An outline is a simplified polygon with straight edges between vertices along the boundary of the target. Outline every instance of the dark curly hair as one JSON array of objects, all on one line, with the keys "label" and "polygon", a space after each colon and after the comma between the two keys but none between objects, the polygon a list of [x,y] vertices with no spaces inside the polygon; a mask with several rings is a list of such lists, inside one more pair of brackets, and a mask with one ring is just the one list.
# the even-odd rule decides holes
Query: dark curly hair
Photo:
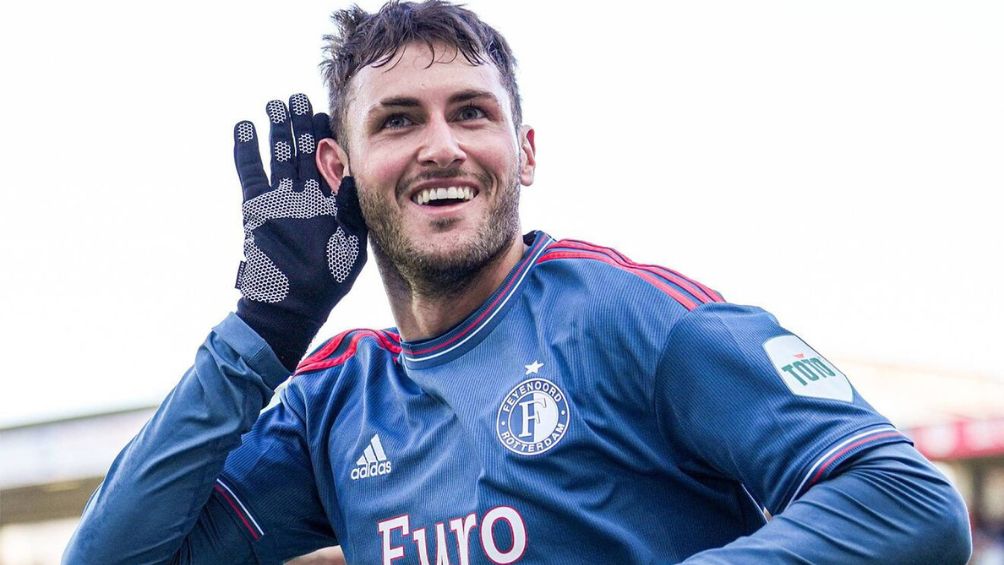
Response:
[{"label": "dark curly hair", "polygon": [[515,75],[516,62],[507,43],[500,33],[480,20],[476,14],[460,5],[455,5],[439,0],[428,0],[420,3],[392,0],[375,13],[367,13],[356,5],[333,13],[332,18],[337,28],[334,34],[324,36],[325,46],[325,58],[321,65],[329,90],[329,107],[332,129],[337,139],[343,139],[347,101],[345,97],[350,81],[360,68],[368,65],[381,66],[390,63],[401,48],[410,42],[424,43],[435,53],[435,44],[453,46],[470,64],[479,65],[489,61],[498,69],[502,84],[510,97],[513,122],[517,129],[522,123],[521,103]]}]

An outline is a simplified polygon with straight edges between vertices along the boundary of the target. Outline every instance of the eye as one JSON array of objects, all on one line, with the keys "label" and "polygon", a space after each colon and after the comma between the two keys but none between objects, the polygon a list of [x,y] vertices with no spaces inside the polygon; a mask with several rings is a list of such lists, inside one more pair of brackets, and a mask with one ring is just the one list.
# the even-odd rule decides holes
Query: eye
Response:
[{"label": "eye", "polygon": [[485,118],[486,114],[482,109],[476,106],[466,106],[457,112],[457,119],[461,121],[475,120]]},{"label": "eye", "polygon": [[385,129],[399,129],[413,125],[414,123],[409,117],[403,114],[395,114],[388,117],[383,123],[382,127]]}]

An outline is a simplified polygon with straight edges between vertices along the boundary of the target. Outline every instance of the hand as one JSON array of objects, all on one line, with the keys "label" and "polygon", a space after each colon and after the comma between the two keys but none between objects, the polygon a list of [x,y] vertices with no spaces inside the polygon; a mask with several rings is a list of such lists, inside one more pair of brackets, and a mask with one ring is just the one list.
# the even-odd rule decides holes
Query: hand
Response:
[{"label": "hand", "polygon": [[281,101],[273,100],[265,106],[270,120],[271,184],[265,174],[259,153],[256,132],[252,122],[240,121],[234,128],[236,166],[243,190],[244,250],[246,259],[238,274],[237,287],[242,294],[236,313],[265,339],[288,368],[292,369],[337,302],[347,294],[365,263],[367,230],[361,215],[353,178],[345,176],[335,196],[318,172],[315,161],[315,149],[319,140],[331,136],[328,115],[321,113],[313,114],[306,95],[294,94],[289,101],[290,113]]}]

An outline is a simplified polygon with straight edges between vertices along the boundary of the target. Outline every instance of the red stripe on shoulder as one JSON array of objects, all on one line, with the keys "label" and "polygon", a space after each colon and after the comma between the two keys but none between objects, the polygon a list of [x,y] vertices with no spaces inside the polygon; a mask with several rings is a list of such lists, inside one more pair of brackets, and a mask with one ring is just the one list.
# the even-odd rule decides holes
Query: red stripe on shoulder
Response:
[{"label": "red stripe on shoulder", "polygon": [[589,259],[603,262],[635,275],[645,280],[675,300],[689,310],[696,308],[697,304],[681,292],[669,286],[647,271],[627,265],[605,254],[601,254],[591,251],[573,251],[557,250],[551,251],[550,249],[537,259],[537,264],[552,260],[575,258],[576,259]]},{"label": "red stripe on shoulder", "polygon": [[[342,364],[357,353],[359,342],[364,338],[369,337],[374,339],[381,348],[396,355],[401,352],[400,337],[396,334],[382,330],[362,329],[353,329],[338,334],[325,343],[317,352],[301,361],[296,370],[294,376],[307,372],[328,368]],[[348,337],[348,344],[341,353],[332,357],[340,348]]]},{"label": "red stripe on shoulder", "polygon": [[358,331],[363,328],[357,328],[344,331],[332,337],[319,348],[316,352],[305,358],[301,361],[298,367],[323,359],[331,355],[334,351],[338,349],[345,337],[353,332]]},{"label": "red stripe on shoulder", "polygon": [[685,289],[699,301],[703,303],[714,302],[723,302],[724,300],[720,294],[699,282],[669,268],[657,265],[637,263],[613,248],[596,245],[585,241],[570,239],[564,239],[555,243],[552,247],[561,246],[577,249],[586,249],[606,254],[611,257],[619,259],[623,263],[652,272]]},{"label": "red stripe on shoulder", "polygon": [[553,243],[539,259],[538,263],[553,259],[579,258],[597,260],[611,265],[640,277],[671,297],[689,310],[694,309],[700,303],[723,302],[722,297],[716,292],[698,282],[688,278],[673,270],[658,265],[638,264],[614,249],[572,239],[564,239]]}]

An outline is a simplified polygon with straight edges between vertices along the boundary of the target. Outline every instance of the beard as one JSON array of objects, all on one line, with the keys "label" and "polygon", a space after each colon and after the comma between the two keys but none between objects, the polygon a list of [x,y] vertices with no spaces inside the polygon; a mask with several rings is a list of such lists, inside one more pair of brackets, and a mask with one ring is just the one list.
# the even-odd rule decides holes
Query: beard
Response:
[{"label": "beard", "polygon": [[[516,169],[505,183],[499,183],[499,194],[478,224],[474,239],[455,249],[438,252],[422,249],[404,233],[400,208],[375,191],[370,191],[361,185],[358,191],[361,209],[371,237],[375,257],[382,271],[389,267],[396,271],[412,293],[427,297],[442,297],[462,291],[484,268],[503,255],[519,231],[518,209],[520,188]],[[428,178],[452,178],[465,176],[460,170],[452,170],[438,173]],[[459,220],[436,220],[433,226],[438,230],[447,230]],[[481,186],[489,186],[488,178],[479,178]]]}]

